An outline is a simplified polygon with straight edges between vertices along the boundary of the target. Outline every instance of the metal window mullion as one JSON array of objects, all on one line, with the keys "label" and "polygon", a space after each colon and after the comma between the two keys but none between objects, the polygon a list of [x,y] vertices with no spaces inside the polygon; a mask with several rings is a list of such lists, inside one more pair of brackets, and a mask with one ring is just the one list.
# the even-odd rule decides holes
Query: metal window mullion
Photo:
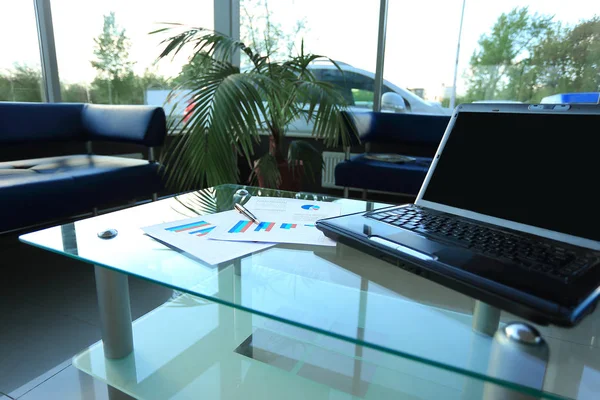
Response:
[{"label": "metal window mullion", "polygon": [[[214,29],[215,31],[226,35],[234,39],[240,40],[240,0],[214,0]],[[240,55],[239,50],[234,53],[231,61],[233,65],[240,66]]]},{"label": "metal window mullion", "polygon": [[375,80],[374,94],[373,111],[377,112],[381,111],[381,100],[383,84],[383,76],[385,56],[386,35],[387,27],[388,0],[380,0],[380,10],[378,30],[377,57],[376,61]]},{"label": "metal window mullion", "polygon": [[50,0],[33,0],[36,17],[36,21],[41,59],[41,66],[44,92],[46,101],[52,103],[57,102],[61,102],[61,95],[55,44],[52,19]]},{"label": "metal window mullion", "polygon": [[[381,112],[381,99],[383,90],[383,76],[385,56],[386,35],[387,25],[388,0],[380,0],[380,10],[378,28],[377,53],[374,86],[374,92],[373,111],[377,112]],[[365,145],[365,152],[368,153],[371,151],[371,145],[367,142]],[[366,191],[363,195],[363,198],[366,198]]]}]

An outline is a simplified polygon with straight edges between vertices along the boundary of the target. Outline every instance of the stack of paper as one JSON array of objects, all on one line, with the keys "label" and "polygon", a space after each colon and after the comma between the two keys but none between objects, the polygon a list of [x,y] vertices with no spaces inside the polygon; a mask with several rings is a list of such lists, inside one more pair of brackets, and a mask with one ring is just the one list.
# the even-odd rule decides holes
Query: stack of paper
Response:
[{"label": "stack of paper", "polygon": [[335,242],[325,237],[315,226],[316,220],[340,215],[341,209],[339,204],[324,202],[268,197],[253,197],[244,206],[260,220],[259,224],[254,223],[236,211],[230,211],[142,228],[144,232],[160,241],[184,251],[210,264],[216,264],[240,257],[272,246],[278,243],[291,243],[312,245],[335,246]]}]

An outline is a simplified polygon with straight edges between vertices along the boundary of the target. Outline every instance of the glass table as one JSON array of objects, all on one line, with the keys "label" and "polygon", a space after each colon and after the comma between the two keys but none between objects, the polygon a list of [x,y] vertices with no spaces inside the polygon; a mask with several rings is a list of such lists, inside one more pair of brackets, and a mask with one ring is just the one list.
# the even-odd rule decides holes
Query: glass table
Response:
[{"label": "glass table", "polygon": [[[253,196],[289,197],[340,203],[343,213],[371,210],[387,205],[304,193],[295,193],[231,185],[223,185],[23,235],[21,241],[95,266],[103,340],[73,358],[74,366],[110,385],[111,398],[126,396],[145,399],[242,398],[303,398],[326,399],[367,398],[447,399],[600,398],[600,319],[595,312],[574,329],[538,326],[549,347],[549,358],[541,370],[529,354],[498,348],[497,340],[472,330],[474,300],[388,263],[339,244],[335,247],[280,245],[217,265],[210,265],[146,236],[140,227],[233,209],[235,193],[243,187]],[[172,300],[131,324],[127,278],[131,275],[174,289]],[[110,240],[98,238],[98,233],[110,228],[118,230],[118,235]],[[519,319],[503,312],[500,324]]]}]

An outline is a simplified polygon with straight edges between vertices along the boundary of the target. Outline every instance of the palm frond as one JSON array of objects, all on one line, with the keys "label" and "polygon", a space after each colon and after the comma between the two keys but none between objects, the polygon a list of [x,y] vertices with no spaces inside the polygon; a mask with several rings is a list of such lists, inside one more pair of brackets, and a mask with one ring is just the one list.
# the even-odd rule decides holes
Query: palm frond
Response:
[{"label": "palm frond", "polygon": [[170,128],[184,133],[178,137],[173,146],[167,150],[164,161],[166,165],[167,183],[181,190],[237,182],[238,178],[237,157],[239,153],[249,159],[253,153],[253,144],[259,139],[259,128],[262,117],[265,113],[261,92],[265,90],[265,78],[253,73],[240,73],[238,68],[230,64],[210,58],[210,65],[204,74],[194,79],[194,88],[182,101],[190,104],[189,112],[185,118],[173,124]]},{"label": "palm frond", "polygon": [[[356,135],[341,113],[347,106],[343,97],[335,86],[318,80],[309,67],[315,60],[328,58],[305,53],[303,42],[299,54],[284,62],[272,61],[268,55],[261,55],[240,41],[207,29],[174,24],[167,25],[151,33],[170,35],[160,43],[165,46],[157,59],[177,55],[185,46],[193,49],[192,60],[201,67],[195,76],[191,76],[176,89],[187,94],[178,100],[173,110],[186,106],[186,116],[182,119],[173,114],[169,120],[169,132],[182,132],[167,150],[163,159],[168,184],[180,190],[193,189],[239,181],[238,157],[243,157],[251,166],[253,180],[259,172],[266,187],[278,187],[282,180],[278,165],[286,151],[280,139],[292,121],[302,118],[313,125],[313,136],[324,141],[325,146],[349,145],[351,135]],[[287,150],[289,163],[293,167],[301,160],[306,172],[313,176],[321,168],[322,158],[318,151],[308,143],[291,145]],[[276,154],[267,154],[259,158],[255,166],[251,165],[254,147],[262,130],[267,130],[278,145]],[[243,72],[231,63],[232,56],[238,51],[248,56],[253,66]],[[330,60],[340,70],[339,65]]]},{"label": "palm frond", "polygon": [[324,165],[323,157],[320,151],[309,142],[299,140],[295,140],[289,144],[288,153],[288,164],[293,174],[299,165],[302,165],[308,177],[314,181],[317,172],[322,170]]},{"label": "palm frond", "polygon": [[313,129],[312,133],[314,137],[324,140],[324,144],[328,147],[336,146],[340,144],[345,147],[350,145],[352,136],[358,137],[356,132],[349,129],[341,112],[347,108],[345,101],[335,86],[329,83],[315,80],[307,80],[302,81],[298,86],[299,98],[304,100],[305,116],[306,120],[313,123]]},{"label": "palm frond", "polygon": [[150,32],[150,34],[169,33],[176,33],[161,41],[160,45],[165,44],[165,47],[158,57],[159,60],[169,55],[175,56],[184,46],[191,45],[195,54],[204,53],[215,60],[222,61],[229,61],[236,51],[240,51],[246,54],[256,68],[260,70],[267,62],[267,58],[256,53],[242,42],[220,33],[208,29],[197,27],[190,27],[182,24],[172,23],[161,23],[168,26]]},{"label": "palm frond", "polygon": [[270,188],[278,188],[281,183],[281,176],[276,158],[271,153],[266,153],[256,161],[256,163],[252,171],[251,178],[252,184],[257,184],[259,175],[263,181],[263,187]]}]

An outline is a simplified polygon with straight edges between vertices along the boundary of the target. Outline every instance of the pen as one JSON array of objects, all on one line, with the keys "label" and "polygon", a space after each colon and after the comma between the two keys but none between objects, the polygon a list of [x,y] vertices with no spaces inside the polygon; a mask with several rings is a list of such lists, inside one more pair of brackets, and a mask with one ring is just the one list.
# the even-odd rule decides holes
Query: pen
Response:
[{"label": "pen", "polygon": [[258,225],[260,222],[257,217],[253,214],[247,209],[241,205],[235,202],[234,207],[235,209],[242,214]]}]

